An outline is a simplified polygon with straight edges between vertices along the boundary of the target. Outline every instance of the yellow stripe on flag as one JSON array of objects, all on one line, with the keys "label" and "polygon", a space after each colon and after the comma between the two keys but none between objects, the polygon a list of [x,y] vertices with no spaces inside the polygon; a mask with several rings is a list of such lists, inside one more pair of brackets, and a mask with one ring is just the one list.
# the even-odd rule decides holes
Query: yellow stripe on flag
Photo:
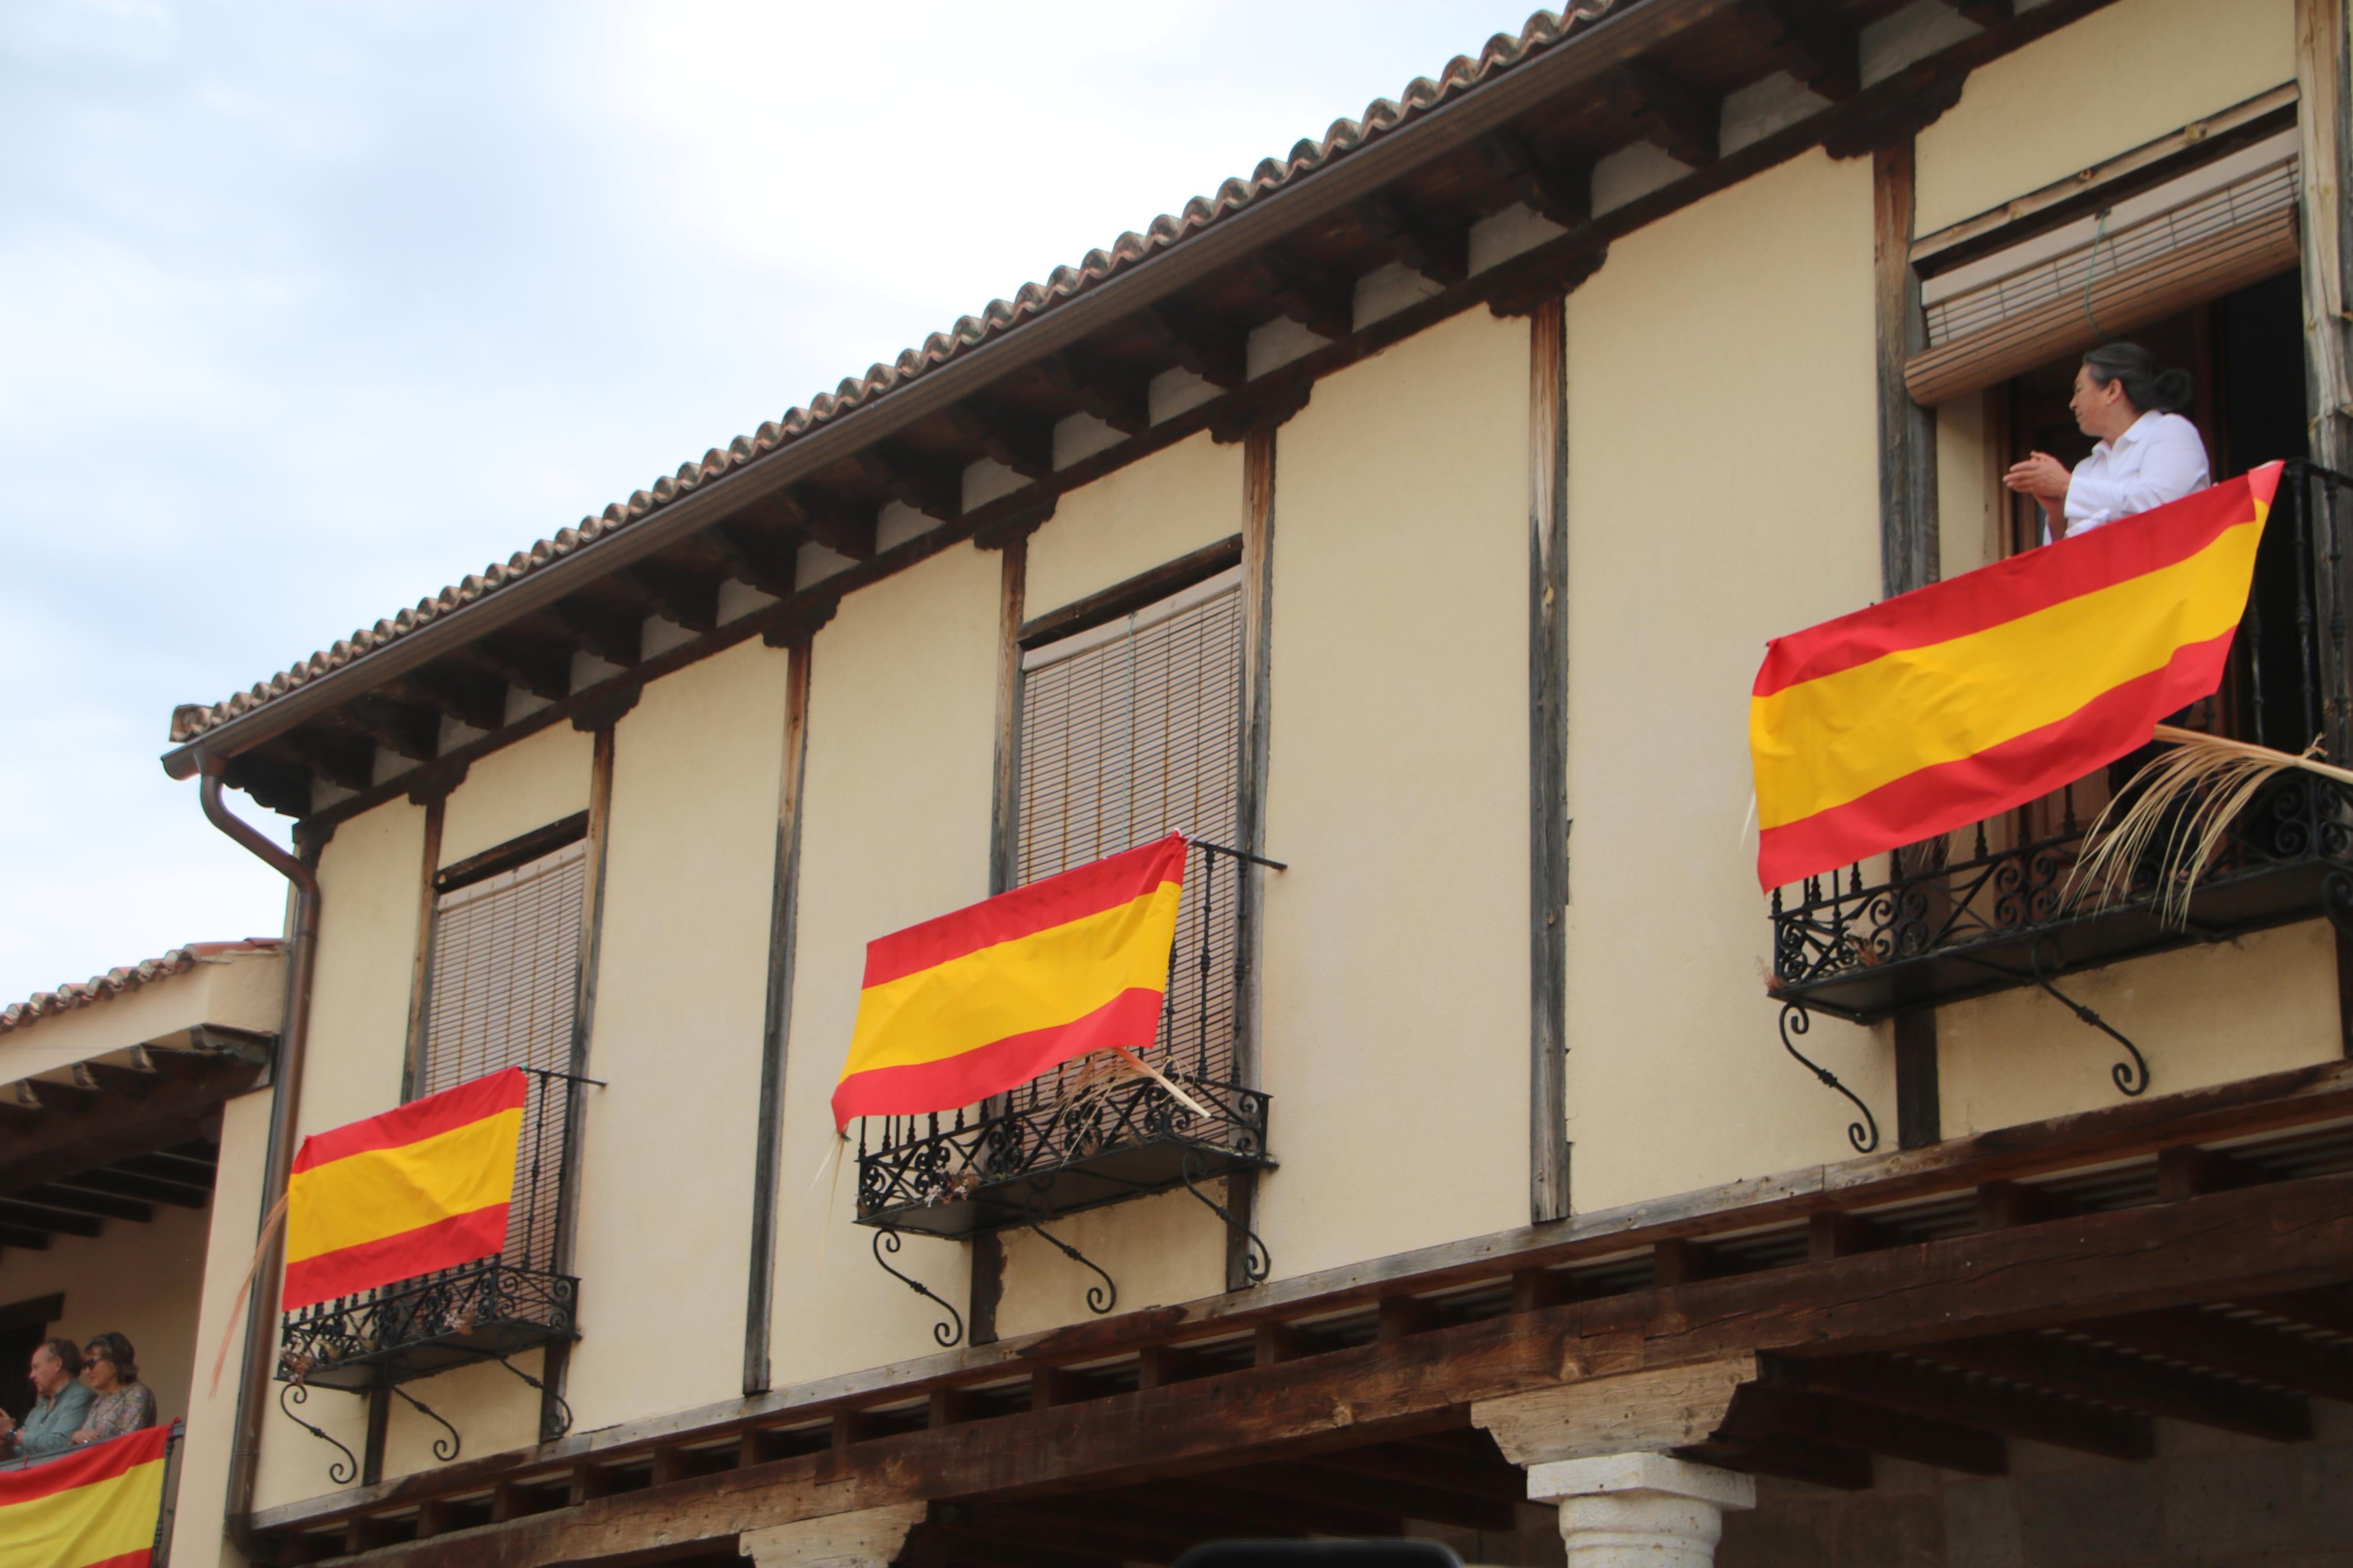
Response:
[{"label": "yellow stripe on flag", "polygon": [[166,1460],[157,1458],[101,1480],[0,1507],[0,1568],[79,1568],[148,1551],[153,1543],[163,1496]]},{"label": "yellow stripe on flag", "polygon": [[522,1114],[521,1108],[512,1108],[413,1142],[354,1153],[293,1175],[289,1187],[287,1258],[295,1262],[392,1236],[511,1200]]},{"label": "yellow stripe on flag", "polygon": [[1166,881],[1143,897],[1074,921],[965,954],[863,991],[844,1075],[935,1062],[1015,1036],[1063,1025],[1096,1011],[1129,989],[1164,990],[1182,887]]},{"label": "yellow stripe on flag", "polygon": [[[2066,718],[2105,691],[2165,667],[2179,647],[2221,637],[2238,625],[2263,519],[2259,504],[2255,521],[2227,529],[2197,553],[2167,566],[1969,635],[1899,651],[1752,700],[1751,725],[1760,826],[1768,829],[1846,804],[1926,767],[1966,758]],[[1792,746],[1800,738],[1807,748],[1801,758]]]}]

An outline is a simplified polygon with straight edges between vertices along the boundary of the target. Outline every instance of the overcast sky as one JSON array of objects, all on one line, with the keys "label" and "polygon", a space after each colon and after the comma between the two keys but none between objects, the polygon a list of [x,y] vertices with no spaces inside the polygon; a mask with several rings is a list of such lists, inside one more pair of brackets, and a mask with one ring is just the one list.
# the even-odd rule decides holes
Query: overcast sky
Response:
[{"label": "overcast sky", "polygon": [[174,702],[217,700],[617,499],[1219,183],[1526,19],[1517,0],[1155,0],[1151,4],[554,3],[171,4],[132,0],[5,0],[0,6],[0,1004],[192,941],[278,931],[283,885],[202,822],[195,792],[156,766]]}]

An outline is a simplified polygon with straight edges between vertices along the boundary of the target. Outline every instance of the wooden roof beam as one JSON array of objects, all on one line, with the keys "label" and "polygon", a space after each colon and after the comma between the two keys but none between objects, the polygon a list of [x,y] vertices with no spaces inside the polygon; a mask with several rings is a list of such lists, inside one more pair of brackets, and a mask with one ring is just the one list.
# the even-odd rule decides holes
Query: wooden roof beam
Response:
[{"label": "wooden roof beam", "polygon": [[1051,424],[1013,413],[999,406],[987,406],[969,401],[950,406],[945,412],[946,422],[964,438],[976,444],[988,458],[1027,479],[1041,479],[1053,472],[1053,435]]},{"label": "wooden roof beam", "polygon": [[652,603],[658,614],[691,631],[705,634],[717,630],[719,580],[674,563],[648,560],[617,569],[619,578],[642,591]]},{"label": "wooden roof beam", "polygon": [[469,650],[508,682],[534,696],[553,702],[570,695],[571,669],[567,647],[552,646],[548,641],[504,627],[478,639]]},{"label": "wooden roof beam", "polygon": [[350,700],[340,710],[346,720],[383,747],[401,756],[418,761],[430,761],[438,754],[439,735],[438,714],[432,710],[385,694],[373,694]]},{"label": "wooden roof beam", "polygon": [[0,1225],[85,1237],[96,1237],[103,1227],[101,1219],[78,1212],[52,1208],[15,1199],[0,1198]]},{"label": "wooden roof beam", "polygon": [[364,736],[332,732],[310,725],[289,731],[276,739],[278,747],[298,758],[300,766],[316,773],[339,787],[357,792],[373,784],[375,743]]},{"label": "wooden roof beam", "polygon": [[1859,28],[1841,17],[1822,0],[1747,0],[1741,14],[1766,51],[1790,75],[1822,98],[1837,103],[1852,97],[1861,90]]},{"label": "wooden roof beam", "polygon": [[188,1208],[202,1208],[210,1202],[210,1190],[205,1187],[149,1177],[114,1168],[91,1169],[64,1178],[72,1187],[152,1203]]},{"label": "wooden roof beam", "polygon": [[2015,15],[2014,0],[1956,0],[1956,8],[1963,17],[1989,28],[2010,21]]},{"label": "wooden roof beam", "polygon": [[1871,1455],[1862,1449],[1831,1446],[1786,1433],[1762,1442],[1719,1437],[1679,1451],[1677,1457],[1746,1473],[1770,1476],[1846,1490],[1868,1490],[1874,1482]]},{"label": "wooden roof beam", "polygon": [[580,595],[551,605],[550,614],[569,631],[583,651],[620,668],[635,667],[642,656],[643,628],[641,619],[631,614],[616,612],[591,603]]},{"label": "wooden roof beam", "polygon": [[311,811],[311,768],[307,764],[271,756],[267,750],[258,748],[231,759],[224,773],[225,782],[231,787],[243,791],[265,808],[288,816],[302,817]]},{"label": "wooden roof beam", "polygon": [[797,589],[795,563],[788,550],[782,556],[753,541],[746,531],[734,530],[723,523],[714,525],[702,536],[729,576],[745,586],[780,599],[789,597]]},{"label": "wooden roof beam", "polygon": [[872,511],[814,485],[798,485],[776,491],[749,510],[754,517],[771,520],[821,546],[853,561],[870,560],[875,552],[876,519]]},{"label": "wooden roof beam", "polygon": [[25,1201],[41,1204],[53,1208],[68,1209],[104,1218],[114,1218],[134,1223],[152,1223],[154,1212],[150,1204],[87,1188],[69,1176],[54,1183],[33,1185],[16,1194]]},{"label": "wooden roof beam", "polygon": [[1469,226],[1422,207],[1392,191],[1378,191],[1356,202],[1350,212],[1397,263],[1445,288],[1464,281],[1469,274]]},{"label": "wooden roof beam", "polygon": [[1252,258],[1247,266],[1283,315],[1319,335],[1335,341],[1348,336],[1354,328],[1355,278],[1279,249],[1269,248]]},{"label": "wooden roof beam", "polygon": [[1720,155],[1721,100],[1701,92],[1647,62],[1634,59],[1613,68],[1607,79],[1609,93],[1624,105],[1641,128],[1643,135],[1672,156],[1695,169],[1715,163]]},{"label": "wooden roof beam", "polygon": [[889,497],[940,521],[954,521],[962,514],[962,476],[960,468],[918,451],[901,442],[888,442],[856,454],[852,460],[856,467]]},{"label": "wooden roof beam", "polygon": [[1475,145],[1484,166],[1523,204],[1563,228],[1577,228],[1592,218],[1592,163],[1584,160],[1546,156],[1514,129],[1505,126],[1487,133]]},{"label": "wooden roof beam", "polygon": [[447,666],[432,666],[409,672],[387,689],[426,702],[461,725],[487,732],[501,727],[504,723],[506,688],[504,681]]},{"label": "wooden roof beam", "polygon": [[1230,391],[1247,381],[1247,331],[1176,300],[1166,300],[1145,308],[1134,318],[1156,333],[1175,354],[1180,364],[1213,385]]},{"label": "wooden roof beam", "polygon": [[1045,357],[1036,367],[1043,379],[1084,412],[1128,436],[1138,435],[1150,426],[1148,377],[1113,364],[1079,346]]}]

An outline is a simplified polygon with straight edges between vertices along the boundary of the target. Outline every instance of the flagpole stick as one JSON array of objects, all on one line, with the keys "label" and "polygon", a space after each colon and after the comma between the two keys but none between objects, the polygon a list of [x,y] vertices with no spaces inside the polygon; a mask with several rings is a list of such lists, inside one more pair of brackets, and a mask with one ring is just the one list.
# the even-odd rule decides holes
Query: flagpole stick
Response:
[{"label": "flagpole stick", "polygon": [[[243,1301],[248,1300],[251,1287],[266,1251],[284,1219],[289,1195],[282,1193],[263,1221],[255,1250],[233,1300]],[[225,1331],[211,1374],[207,1396],[216,1394],[231,1342],[243,1313],[234,1310]]]}]

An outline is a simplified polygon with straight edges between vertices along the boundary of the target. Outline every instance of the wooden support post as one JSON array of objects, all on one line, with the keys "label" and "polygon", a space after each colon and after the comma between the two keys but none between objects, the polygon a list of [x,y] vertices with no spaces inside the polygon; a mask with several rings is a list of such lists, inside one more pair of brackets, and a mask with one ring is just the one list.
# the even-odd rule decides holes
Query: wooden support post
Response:
[{"label": "wooden support post", "polygon": [[1667,1288],[1687,1284],[1710,1277],[1715,1270],[1707,1248],[1698,1243],[1683,1239],[1671,1239],[1656,1243],[1652,1248],[1653,1281],[1657,1287]]},{"label": "wooden support post", "polygon": [[786,651],[785,728],[775,858],[760,1085],[757,1100],[742,1390],[747,1398],[766,1392],[770,1386],[776,1209],[783,1132],[785,1073],[786,1069],[796,954],[801,798],[805,776],[812,638],[790,644]]},{"label": "wooden support post", "polygon": [[1567,573],[1566,370],[1566,296],[1546,300],[1530,313],[1529,547],[1530,1082],[1529,1205],[1533,1224],[1566,1218],[1570,1212],[1569,1159],[1566,1119],[1566,925],[1569,889],[1569,816],[1567,788]]},{"label": "wooden support post", "polygon": [[403,1102],[415,1098],[422,1079],[429,971],[430,948],[437,896],[434,877],[439,867],[447,795],[446,789],[428,797],[425,805],[424,840],[418,908],[401,1092]]},{"label": "wooden support post", "polygon": [[1433,1303],[1411,1297],[1399,1296],[1382,1299],[1377,1307],[1377,1338],[1381,1342],[1388,1342],[1428,1331],[1438,1324],[1440,1317]]},{"label": "wooden support post", "polygon": [[[1905,362],[1926,343],[1918,276],[1909,258],[1915,216],[1915,143],[1908,138],[1873,151],[1873,255],[1883,595],[1889,598],[1938,580],[1940,569],[1934,415],[1913,401],[1904,383]],[[1922,1007],[1899,1015],[1893,1027],[1896,1071],[1897,1142],[1903,1148],[1921,1147],[1942,1140],[1935,1010]]]},{"label": "wooden support post", "polygon": [[1138,1354],[1138,1390],[1153,1390],[1185,1381],[1194,1373],[1191,1358],[1178,1347],[1166,1345],[1145,1346]]},{"label": "wooden support post", "polygon": [[1528,1268],[1516,1270],[1512,1274],[1512,1310],[1516,1313],[1533,1311],[1561,1304],[1574,1298],[1573,1281],[1567,1274],[1540,1268]]},{"label": "wooden support post", "polygon": [[608,1467],[586,1463],[575,1466],[570,1472],[567,1487],[568,1505],[575,1506],[600,1497],[610,1495],[616,1489],[616,1475]]},{"label": "wooden support post", "polygon": [[[2340,472],[2353,470],[2353,343],[2348,343],[2348,261],[2353,261],[2353,218],[2346,211],[2345,173],[2353,160],[2348,121],[2353,118],[2353,86],[2348,79],[2348,21],[2344,0],[2295,0],[2295,16],[2298,107],[2299,174],[2302,184],[2302,271],[2311,458]],[[2316,528],[2313,547],[2316,591],[2323,609],[2321,631],[2327,639],[2321,663],[2328,753],[2341,760],[2353,746],[2353,654],[2345,630],[2353,604],[2353,581],[2335,580],[2344,568]],[[2353,528],[2353,518],[2339,517],[2338,529]]]},{"label": "wooden support post", "polygon": [[1087,1396],[1086,1381],[1082,1376],[1065,1368],[1042,1366],[1032,1370],[1030,1397],[1032,1410],[1044,1410],[1082,1401]]},{"label": "wooden support post", "polygon": [[1296,1359],[1312,1352],[1312,1342],[1303,1331],[1285,1322],[1260,1323],[1253,1331],[1253,1361],[1255,1365],[1264,1367]]},{"label": "wooden support post", "polygon": [[926,1429],[938,1429],[975,1418],[977,1402],[971,1393],[964,1389],[943,1388],[933,1390],[927,1397]]},{"label": "wooden support post", "polygon": [[[1270,757],[1271,637],[1278,432],[1271,426],[1251,432],[1243,441],[1241,605],[1244,647],[1243,751],[1239,816],[1242,849],[1264,856]],[[1233,1070],[1238,1083],[1255,1087],[1261,1079],[1258,1048],[1261,995],[1260,935],[1263,923],[1266,870],[1246,862],[1240,868],[1236,941],[1240,956],[1233,1012]],[[1256,1226],[1257,1172],[1244,1170],[1225,1178],[1225,1205],[1239,1224],[1228,1227],[1226,1241],[1226,1289],[1244,1289],[1253,1283],[1249,1230]]]},{"label": "wooden support post", "polygon": [[2039,1188],[2016,1182],[2000,1181],[1981,1184],[1977,1190],[1978,1230],[1990,1232],[2037,1223],[2064,1214],[2066,1206],[2052,1195]]},{"label": "wooden support post", "polygon": [[1809,1216],[1809,1260],[1824,1261],[1869,1250],[1883,1243],[1878,1227],[1863,1216],[1835,1211],[1822,1211]]},{"label": "wooden support post", "polygon": [[[1021,628],[1025,620],[1028,531],[1008,538],[1000,547],[1000,603],[997,707],[989,851],[989,890],[992,896],[1010,890],[1018,881],[1018,756],[1021,724]],[[976,1348],[997,1342],[997,1310],[1002,1296],[1007,1258],[1002,1235],[988,1229],[972,1237],[966,1318],[968,1343]]]}]

